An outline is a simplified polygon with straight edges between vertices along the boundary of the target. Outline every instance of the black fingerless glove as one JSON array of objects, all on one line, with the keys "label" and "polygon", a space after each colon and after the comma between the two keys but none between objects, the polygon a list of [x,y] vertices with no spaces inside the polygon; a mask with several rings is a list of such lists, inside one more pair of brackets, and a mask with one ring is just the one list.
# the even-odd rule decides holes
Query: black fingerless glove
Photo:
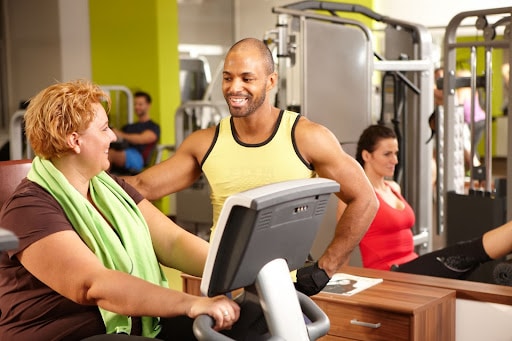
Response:
[{"label": "black fingerless glove", "polygon": [[326,272],[318,267],[318,262],[316,262],[311,265],[307,265],[297,270],[295,288],[299,291],[309,296],[315,295],[321,291],[326,285],[330,279]]}]

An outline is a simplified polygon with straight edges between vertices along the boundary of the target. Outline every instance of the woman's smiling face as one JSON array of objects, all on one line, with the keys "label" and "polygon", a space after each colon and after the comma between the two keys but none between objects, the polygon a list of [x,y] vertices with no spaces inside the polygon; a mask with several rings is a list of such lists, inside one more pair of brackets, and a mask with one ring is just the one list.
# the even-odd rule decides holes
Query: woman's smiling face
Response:
[{"label": "woman's smiling face", "polygon": [[385,138],[378,141],[373,152],[365,151],[364,156],[365,163],[364,167],[366,171],[371,171],[376,174],[385,177],[390,177],[394,175],[395,167],[398,163],[398,154],[399,150],[398,146],[398,142],[396,138]]},{"label": "woman's smiling face", "polygon": [[[108,158],[108,154],[110,143],[116,140],[116,136],[110,128],[107,115],[102,105],[98,103],[94,103],[91,108],[95,111],[95,117],[94,119],[86,130],[80,133],[80,153],[84,155],[84,160],[94,165],[93,173],[95,175],[104,170],[108,170],[110,166]],[[92,159],[97,162],[91,163]]]}]

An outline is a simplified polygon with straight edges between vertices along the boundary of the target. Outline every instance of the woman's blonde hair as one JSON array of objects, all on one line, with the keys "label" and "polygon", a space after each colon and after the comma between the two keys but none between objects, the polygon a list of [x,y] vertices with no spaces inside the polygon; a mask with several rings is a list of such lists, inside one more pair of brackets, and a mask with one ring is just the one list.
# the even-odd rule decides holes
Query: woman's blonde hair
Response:
[{"label": "woman's blonde hair", "polygon": [[92,105],[96,103],[105,103],[107,112],[110,110],[110,98],[99,86],[85,80],[76,80],[74,81],[54,84],[41,91],[31,99],[24,117],[26,134],[34,153],[40,157],[47,159],[61,156],[70,150],[66,140],[70,133],[85,131],[95,116]]}]

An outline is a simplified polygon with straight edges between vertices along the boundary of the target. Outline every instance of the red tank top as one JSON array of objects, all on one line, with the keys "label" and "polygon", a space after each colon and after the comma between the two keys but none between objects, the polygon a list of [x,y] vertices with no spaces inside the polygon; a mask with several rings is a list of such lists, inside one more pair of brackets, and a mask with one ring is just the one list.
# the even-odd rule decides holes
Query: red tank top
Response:
[{"label": "red tank top", "polygon": [[414,259],[418,256],[414,251],[413,237],[411,229],[415,222],[415,216],[411,207],[401,195],[392,189],[393,193],[404,203],[405,207],[402,209],[396,209],[388,204],[377,194],[380,205],[375,217],[366,233],[360,243],[360,250],[364,267],[387,270],[394,264],[400,265]]}]

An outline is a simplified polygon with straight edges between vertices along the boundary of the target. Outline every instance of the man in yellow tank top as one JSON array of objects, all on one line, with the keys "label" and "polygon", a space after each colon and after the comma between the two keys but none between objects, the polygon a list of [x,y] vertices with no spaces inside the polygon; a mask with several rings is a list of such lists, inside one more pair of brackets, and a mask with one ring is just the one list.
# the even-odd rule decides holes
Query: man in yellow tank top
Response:
[{"label": "man in yellow tank top", "polygon": [[378,206],[375,194],[361,167],[353,158],[344,152],[334,134],[325,127],[297,114],[274,107],[270,102],[269,93],[277,84],[277,77],[271,52],[261,40],[248,38],[235,43],[227,53],[224,64],[222,90],[231,115],[223,119],[218,126],[195,131],[186,138],[172,157],[127,180],[139,190],[148,200],[155,200],[191,186],[203,171],[211,187],[211,196],[214,207],[214,225],[224,201],[229,195],[265,184],[281,181],[318,176],[335,180],[340,184],[340,192],[335,194],[348,206],[338,221],[334,237],[324,253],[315,264],[297,271],[297,288],[308,295],[315,295],[325,286],[329,279],[347,260],[372,221]]}]

